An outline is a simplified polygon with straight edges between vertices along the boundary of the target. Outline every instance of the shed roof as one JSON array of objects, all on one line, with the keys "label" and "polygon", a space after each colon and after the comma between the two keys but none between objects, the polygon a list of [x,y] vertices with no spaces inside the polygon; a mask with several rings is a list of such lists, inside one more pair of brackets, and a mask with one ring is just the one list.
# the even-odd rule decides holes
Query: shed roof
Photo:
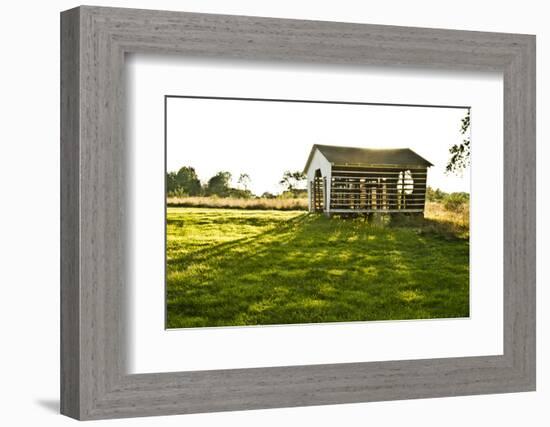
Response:
[{"label": "shed roof", "polygon": [[335,146],[314,144],[311,150],[304,169],[306,173],[313,156],[315,149],[319,150],[330,163],[338,165],[370,166],[397,165],[415,165],[428,167],[434,165],[419,155],[409,148],[387,149],[381,149],[354,147]]}]

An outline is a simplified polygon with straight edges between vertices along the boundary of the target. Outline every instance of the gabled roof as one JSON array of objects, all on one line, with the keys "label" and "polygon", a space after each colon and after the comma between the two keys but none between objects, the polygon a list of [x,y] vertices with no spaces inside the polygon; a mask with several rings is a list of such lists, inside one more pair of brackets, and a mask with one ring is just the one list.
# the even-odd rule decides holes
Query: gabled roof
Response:
[{"label": "gabled roof", "polygon": [[380,149],[353,147],[334,146],[314,144],[311,150],[304,169],[306,173],[316,149],[319,150],[323,155],[331,164],[343,166],[347,165],[360,166],[383,166],[388,165],[402,166],[422,166],[426,167],[433,166],[433,164],[408,148],[390,149]]}]

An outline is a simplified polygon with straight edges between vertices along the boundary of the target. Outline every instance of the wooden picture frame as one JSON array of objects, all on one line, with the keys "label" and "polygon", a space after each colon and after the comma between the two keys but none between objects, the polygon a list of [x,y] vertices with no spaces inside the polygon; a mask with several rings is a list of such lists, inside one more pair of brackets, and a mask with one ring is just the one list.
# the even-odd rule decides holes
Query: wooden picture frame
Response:
[{"label": "wooden picture frame", "polygon": [[[535,390],[535,36],[525,35],[262,18],[83,6],[61,13],[61,413],[80,420],[222,411],[525,391]],[[136,52],[353,65],[365,64],[501,71],[504,77],[504,328],[503,355],[414,360],[127,375],[126,371],[125,279],[127,275],[125,209],[124,54]]]}]

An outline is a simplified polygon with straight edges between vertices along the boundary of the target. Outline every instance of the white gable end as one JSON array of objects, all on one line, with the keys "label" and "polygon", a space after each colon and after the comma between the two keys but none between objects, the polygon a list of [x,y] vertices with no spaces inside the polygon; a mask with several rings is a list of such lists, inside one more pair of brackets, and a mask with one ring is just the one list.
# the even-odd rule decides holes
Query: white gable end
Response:
[{"label": "white gable end", "polygon": [[308,168],[307,173],[307,178],[308,182],[312,181],[315,175],[315,171],[319,168],[323,177],[329,177],[331,173],[331,165],[329,161],[325,157],[318,149],[315,149],[313,156]]},{"label": "white gable end", "polygon": [[[325,183],[331,183],[331,171],[332,165],[321,152],[316,148],[307,170],[308,194],[308,203],[309,211],[312,212],[311,189],[311,184],[315,176],[315,172],[319,169],[321,173],[321,176],[326,178]],[[326,196],[326,200],[330,200],[330,184],[325,188]]]}]

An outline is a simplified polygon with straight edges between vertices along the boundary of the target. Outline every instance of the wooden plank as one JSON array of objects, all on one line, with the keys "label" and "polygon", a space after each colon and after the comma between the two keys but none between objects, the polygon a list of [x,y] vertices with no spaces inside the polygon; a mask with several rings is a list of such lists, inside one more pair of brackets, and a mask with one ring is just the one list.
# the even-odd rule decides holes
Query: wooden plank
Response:
[{"label": "wooden plank", "polygon": [[411,170],[426,169],[424,168],[419,167],[419,165],[412,164],[406,165],[408,164],[361,164],[357,163],[355,164],[350,163],[346,164],[333,164],[333,167],[341,169],[346,168],[369,169],[373,168],[374,169],[394,169],[407,170]]},{"label": "wooden plank", "polygon": [[356,189],[333,189],[334,194],[345,196],[359,196],[368,197],[372,196],[377,197],[404,197],[425,198],[425,194],[416,193],[407,191],[402,193],[400,192],[396,192],[386,193],[381,191],[377,192],[373,191],[364,191]]},{"label": "wooden plank", "polygon": [[420,213],[424,211],[421,209],[390,209],[386,210],[376,209],[347,209],[335,208],[331,209],[331,213],[414,213]]},{"label": "wooden plank", "polygon": [[61,279],[60,312],[61,321],[60,340],[60,412],[74,418],[81,417],[80,351],[80,292],[80,220],[79,203],[80,197],[79,178],[80,174],[79,143],[80,121],[79,107],[81,90],[79,78],[80,60],[80,15],[77,8],[62,13],[61,20],[61,103],[60,115],[62,124],[60,138],[61,190],[60,220],[61,230]]},{"label": "wooden plank", "polygon": [[[332,170],[333,176],[340,175],[348,174],[363,175],[378,175],[382,176],[393,175],[402,171],[409,171],[412,173],[419,173],[415,171],[417,170],[405,169],[404,170],[394,171],[384,171],[362,170],[348,170],[350,171],[342,170]],[[424,169],[422,174],[427,174]]]}]

